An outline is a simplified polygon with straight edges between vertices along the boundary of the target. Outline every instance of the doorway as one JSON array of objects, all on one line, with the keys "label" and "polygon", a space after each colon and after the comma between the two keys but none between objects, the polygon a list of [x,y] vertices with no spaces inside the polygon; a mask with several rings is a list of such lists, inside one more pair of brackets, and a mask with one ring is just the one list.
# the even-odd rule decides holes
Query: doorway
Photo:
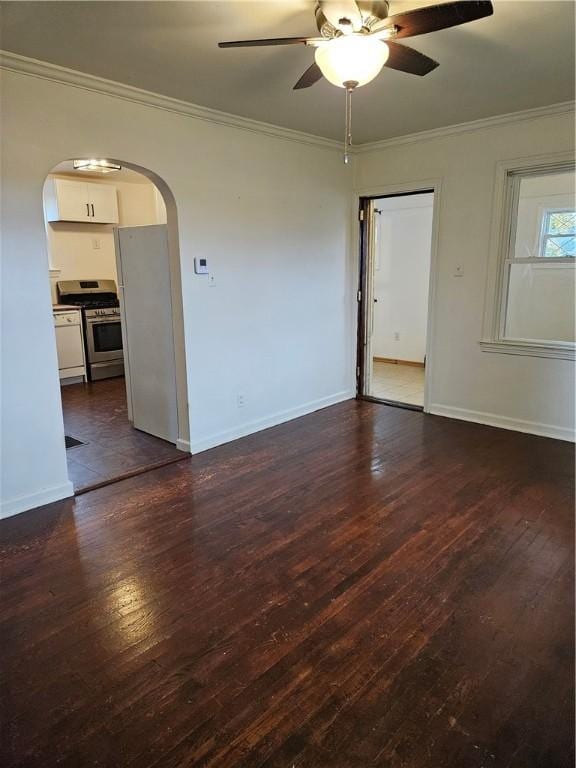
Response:
[{"label": "doorway", "polygon": [[58,361],[68,473],[76,494],[185,458],[189,453],[189,442],[184,349],[176,208],[171,194],[162,181],[144,169],[109,160],[64,161],[54,168],[45,181],[43,198],[50,269],[51,294]]},{"label": "doorway", "polygon": [[429,293],[433,234],[434,192],[431,188],[412,192],[360,198],[361,259],[360,267],[358,359],[358,395],[367,399],[417,410],[425,410],[426,372],[428,360]]}]

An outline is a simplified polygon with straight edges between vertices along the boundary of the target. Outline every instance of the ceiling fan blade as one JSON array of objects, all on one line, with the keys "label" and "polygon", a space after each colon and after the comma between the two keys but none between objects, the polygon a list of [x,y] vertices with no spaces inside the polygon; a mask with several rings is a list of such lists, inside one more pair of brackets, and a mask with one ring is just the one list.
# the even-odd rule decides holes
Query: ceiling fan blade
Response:
[{"label": "ceiling fan blade", "polygon": [[275,46],[301,44],[305,44],[314,40],[314,38],[302,37],[293,37],[289,38],[280,38],[264,39],[222,42],[218,42],[218,48],[235,48],[250,47]]},{"label": "ceiling fan blade", "polygon": [[493,14],[493,6],[491,0],[455,0],[457,1],[437,5],[429,6],[393,15],[386,18],[383,23],[374,28],[374,31],[382,31],[394,25],[397,29],[394,39],[419,35],[467,23]]},{"label": "ceiling fan blade", "polygon": [[323,75],[318,65],[314,62],[304,73],[300,78],[293,88],[293,90],[297,90],[307,88],[313,85],[321,79]]},{"label": "ceiling fan blade", "polygon": [[[345,32],[348,30],[353,31],[361,31],[363,24],[363,18],[358,5],[355,0],[319,0],[319,5],[325,17],[335,28]],[[350,23],[342,22],[343,19],[348,19]]]},{"label": "ceiling fan blade", "polygon": [[415,75],[424,76],[439,66],[437,62],[413,48],[390,41],[386,41],[389,51],[389,56],[385,64],[386,67]]}]

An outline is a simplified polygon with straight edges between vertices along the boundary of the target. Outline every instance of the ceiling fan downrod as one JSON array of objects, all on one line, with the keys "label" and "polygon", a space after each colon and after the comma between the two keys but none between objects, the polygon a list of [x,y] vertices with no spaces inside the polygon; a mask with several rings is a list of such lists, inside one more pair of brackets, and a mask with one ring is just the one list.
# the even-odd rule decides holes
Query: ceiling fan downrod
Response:
[{"label": "ceiling fan downrod", "polygon": [[352,129],[351,125],[352,113],[352,93],[359,83],[356,81],[347,81],[343,84],[345,88],[345,129],[344,152],[343,160],[345,164],[349,164],[349,149],[352,144]]}]

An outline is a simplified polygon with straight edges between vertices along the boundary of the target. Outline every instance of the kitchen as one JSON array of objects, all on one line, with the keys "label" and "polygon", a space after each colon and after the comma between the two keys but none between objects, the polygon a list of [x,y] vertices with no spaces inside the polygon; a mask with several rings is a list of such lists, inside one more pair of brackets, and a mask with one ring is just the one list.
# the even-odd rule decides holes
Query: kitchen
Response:
[{"label": "kitchen", "polygon": [[[43,198],[49,261],[51,292],[69,476],[77,493],[183,458],[187,454],[177,449],[178,421],[173,347],[166,204],[158,188],[145,175],[106,160],[89,159],[63,162],[46,179]],[[150,348],[148,340],[161,329],[161,342]]]}]

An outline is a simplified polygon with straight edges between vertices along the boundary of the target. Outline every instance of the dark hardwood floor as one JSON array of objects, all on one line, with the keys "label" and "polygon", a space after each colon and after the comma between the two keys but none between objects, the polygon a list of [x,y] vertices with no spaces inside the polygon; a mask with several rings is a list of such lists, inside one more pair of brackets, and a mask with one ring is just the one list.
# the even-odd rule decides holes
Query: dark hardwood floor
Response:
[{"label": "dark hardwood floor", "polygon": [[69,476],[76,492],[84,491],[124,477],[187,458],[187,454],[179,450],[172,444],[134,428],[128,420],[126,385],[123,376],[88,383],[68,385],[61,387],[64,421],[66,434],[85,443],[67,450],[67,463]]},{"label": "dark hardwood floor", "polygon": [[570,444],[353,400],[157,470],[0,523],[2,564],[1,617],[3,767],[241,768],[571,768],[573,764],[573,450]]}]

